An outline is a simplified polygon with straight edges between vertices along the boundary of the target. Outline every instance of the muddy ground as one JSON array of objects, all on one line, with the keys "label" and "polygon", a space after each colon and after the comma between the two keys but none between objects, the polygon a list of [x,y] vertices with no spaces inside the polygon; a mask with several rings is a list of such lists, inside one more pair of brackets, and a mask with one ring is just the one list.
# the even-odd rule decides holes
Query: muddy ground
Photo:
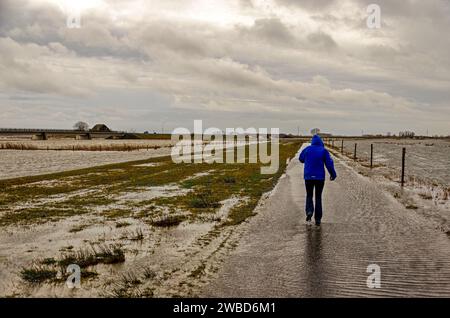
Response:
[{"label": "muddy ground", "polygon": [[[288,161],[300,147],[300,141],[282,143],[280,147],[280,169],[275,175],[260,175],[260,164],[174,164],[169,156],[36,176],[1,180],[0,209],[0,296],[33,297],[138,297],[195,296],[201,288],[214,274],[227,254],[236,246],[240,235],[240,225],[258,211],[257,205],[263,202],[282,174]],[[68,263],[81,266],[81,289],[69,289],[66,285]]]}]

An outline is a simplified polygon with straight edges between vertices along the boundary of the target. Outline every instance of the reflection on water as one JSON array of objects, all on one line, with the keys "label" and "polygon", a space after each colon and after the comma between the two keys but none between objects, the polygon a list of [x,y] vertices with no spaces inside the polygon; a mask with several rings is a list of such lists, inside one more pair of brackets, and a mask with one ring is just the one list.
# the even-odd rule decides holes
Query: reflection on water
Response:
[{"label": "reflection on water", "polygon": [[[287,178],[283,179],[274,191],[266,207],[250,223],[245,240],[241,241],[239,250],[227,261],[224,273],[209,288],[208,296],[233,297],[422,297],[450,296],[450,241],[446,235],[429,225],[425,219],[406,209],[380,189],[379,185],[366,178],[360,178],[352,170],[336,161],[336,166],[339,176],[337,181],[327,183],[324,194],[324,221],[320,227],[304,225],[304,193],[300,167],[292,162],[287,171]],[[371,288],[367,287],[368,267],[373,263],[381,268],[381,288]]]},{"label": "reflection on water", "polygon": [[[410,228],[411,234],[385,237],[385,233],[373,230],[360,224],[343,224],[323,223],[321,227],[310,226],[306,225],[304,236],[304,255],[298,260],[303,270],[297,283],[303,297],[398,297],[437,296],[450,295],[450,281],[449,252],[444,248],[449,244],[440,236],[431,241],[426,233],[415,231]],[[381,267],[381,289],[371,289],[366,284],[367,278],[370,274],[366,268],[371,264],[375,264]],[[437,250],[441,250],[440,255],[432,254]],[[416,239],[423,236],[423,240]]]},{"label": "reflection on water", "polygon": [[305,261],[306,262],[305,271],[305,278],[307,294],[310,297],[319,297],[323,296],[325,279],[325,274],[327,266],[323,253],[322,230],[322,226],[318,227],[310,225],[306,225]]}]

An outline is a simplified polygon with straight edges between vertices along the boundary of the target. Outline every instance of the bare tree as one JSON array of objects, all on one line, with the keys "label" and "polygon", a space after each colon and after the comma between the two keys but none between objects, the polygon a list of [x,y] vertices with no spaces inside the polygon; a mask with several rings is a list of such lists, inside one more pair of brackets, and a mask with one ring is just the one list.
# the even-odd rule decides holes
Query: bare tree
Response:
[{"label": "bare tree", "polygon": [[76,123],[75,123],[73,127],[75,130],[86,131],[89,129],[89,125],[85,122],[80,121]]},{"label": "bare tree", "polygon": [[413,138],[415,135],[415,133],[411,131],[403,131],[399,132],[399,137],[406,138]]}]

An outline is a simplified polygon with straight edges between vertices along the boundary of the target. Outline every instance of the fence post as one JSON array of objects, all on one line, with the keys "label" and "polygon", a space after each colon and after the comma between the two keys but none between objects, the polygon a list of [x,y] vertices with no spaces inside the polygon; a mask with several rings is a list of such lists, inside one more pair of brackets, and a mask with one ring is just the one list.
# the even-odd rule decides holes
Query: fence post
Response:
[{"label": "fence post", "polygon": [[371,144],[370,160],[370,167],[372,170],[373,166],[373,144]]},{"label": "fence post", "polygon": [[402,149],[402,163],[401,180],[401,185],[403,188],[405,181],[404,179],[405,175],[405,159],[406,149],[404,146]]},{"label": "fence post", "polygon": [[344,152],[344,141],[342,138],[341,145],[341,154],[345,153]]},{"label": "fence post", "polygon": [[356,160],[357,158],[357,143],[355,143],[354,148],[354,154],[353,159]]}]

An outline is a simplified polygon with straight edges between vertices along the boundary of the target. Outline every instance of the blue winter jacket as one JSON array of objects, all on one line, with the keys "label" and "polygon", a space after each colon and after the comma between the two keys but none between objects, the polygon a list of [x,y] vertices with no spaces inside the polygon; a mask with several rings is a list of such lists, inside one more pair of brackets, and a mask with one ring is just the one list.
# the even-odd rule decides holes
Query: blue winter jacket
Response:
[{"label": "blue winter jacket", "polygon": [[325,165],[332,179],[336,179],[336,172],[334,168],[333,160],[331,158],[329,152],[325,148],[320,136],[314,135],[311,141],[311,145],[305,148],[301,153],[299,157],[300,162],[304,163],[304,180],[325,180],[325,172],[324,165]]}]

